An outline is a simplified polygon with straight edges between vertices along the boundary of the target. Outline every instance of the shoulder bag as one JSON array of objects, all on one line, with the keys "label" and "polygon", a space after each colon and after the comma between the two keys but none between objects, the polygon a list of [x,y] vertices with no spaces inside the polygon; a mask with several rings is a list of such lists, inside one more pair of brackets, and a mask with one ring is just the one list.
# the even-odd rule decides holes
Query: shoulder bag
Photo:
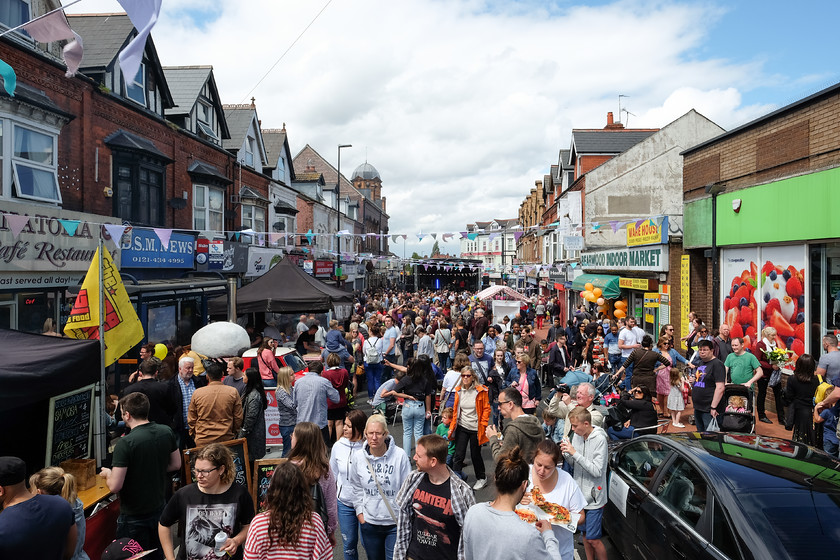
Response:
[{"label": "shoulder bag", "polygon": [[371,463],[366,453],[363,450],[362,452],[367,463],[368,469],[376,485],[378,492],[380,496],[383,500],[390,515],[395,524],[397,523],[397,518],[380,484],[378,479],[375,474]]}]

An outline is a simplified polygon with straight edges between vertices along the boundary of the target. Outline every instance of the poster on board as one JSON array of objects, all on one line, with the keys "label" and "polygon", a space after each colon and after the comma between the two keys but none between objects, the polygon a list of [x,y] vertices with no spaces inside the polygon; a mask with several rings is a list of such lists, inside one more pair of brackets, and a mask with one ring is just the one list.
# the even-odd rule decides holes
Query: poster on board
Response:
[{"label": "poster on board", "polygon": [[[239,483],[247,489],[251,489],[251,477],[249,459],[246,439],[242,438],[219,443],[219,444],[229,447],[234,456],[234,466],[236,471],[235,482]],[[192,483],[195,479],[193,456],[197,454],[203,447],[198,447],[189,449],[183,451],[183,465],[186,476],[185,478],[186,484]]]}]

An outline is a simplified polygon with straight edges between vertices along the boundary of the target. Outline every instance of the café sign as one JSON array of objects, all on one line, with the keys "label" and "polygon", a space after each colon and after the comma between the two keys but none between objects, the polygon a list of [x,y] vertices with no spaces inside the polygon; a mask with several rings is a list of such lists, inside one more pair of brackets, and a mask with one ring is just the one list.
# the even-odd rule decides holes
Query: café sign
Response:
[{"label": "caf\u00e9 sign", "polygon": [[[119,222],[115,218],[22,203],[0,202],[0,287],[43,287],[75,284],[86,272],[98,247],[100,232],[107,236],[99,224]],[[1,214],[14,214],[29,217],[18,236],[14,236],[7,219]],[[70,221],[76,228],[72,237],[60,220]],[[118,266],[120,255],[109,241],[109,248]]]},{"label": "caf\u00e9 sign", "polygon": [[629,247],[600,251],[582,252],[580,258],[581,267],[585,270],[623,270],[668,272],[668,244],[639,248]]},{"label": "caf\u00e9 sign", "polygon": [[658,219],[653,218],[634,223],[630,223],[626,229],[628,247],[662,244],[668,243],[668,217],[666,216]]}]

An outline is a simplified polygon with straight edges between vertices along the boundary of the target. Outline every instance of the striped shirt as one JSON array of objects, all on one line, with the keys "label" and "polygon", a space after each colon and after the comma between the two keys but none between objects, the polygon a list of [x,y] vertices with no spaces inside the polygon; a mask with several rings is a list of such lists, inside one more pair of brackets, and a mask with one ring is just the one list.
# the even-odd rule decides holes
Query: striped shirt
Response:
[{"label": "striped shirt", "polygon": [[275,542],[273,546],[269,546],[270,541],[268,533],[269,525],[269,517],[267,512],[254,517],[249,528],[245,545],[243,560],[333,560],[333,550],[325,532],[323,522],[318,513],[313,512],[310,521],[303,526],[296,546],[291,546]]}]

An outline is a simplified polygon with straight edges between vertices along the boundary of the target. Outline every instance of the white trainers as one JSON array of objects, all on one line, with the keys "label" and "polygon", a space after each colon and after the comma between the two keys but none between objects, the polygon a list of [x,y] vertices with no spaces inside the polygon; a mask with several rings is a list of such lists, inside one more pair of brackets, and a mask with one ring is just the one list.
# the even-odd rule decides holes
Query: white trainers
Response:
[{"label": "white trainers", "polygon": [[673,423],[672,426],[678,428],[684,428],[685,426],[684,424],[680,423]]},{"label": "white trainers", "polygon": [[483,478],[478,480],[477,481],[472,488],[477,491],[483,489],[487,484],[487,478]]}]

